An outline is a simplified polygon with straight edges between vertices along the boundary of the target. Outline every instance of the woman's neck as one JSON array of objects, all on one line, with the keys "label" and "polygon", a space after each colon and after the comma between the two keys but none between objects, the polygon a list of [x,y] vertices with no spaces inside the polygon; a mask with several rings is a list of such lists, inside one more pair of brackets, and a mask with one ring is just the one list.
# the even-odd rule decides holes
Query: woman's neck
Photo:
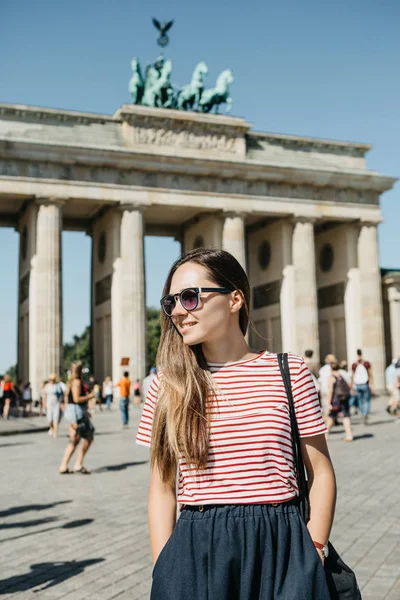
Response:
[{"label": "woman's neck", "polygon": [[247,358],[251,358],[254,353],[251,350],[241,332],[239,336],[228,337],[223,339],[210,342],[204,342],[202,345],[203,354],[207,362],[214,363],[238,362]]}]

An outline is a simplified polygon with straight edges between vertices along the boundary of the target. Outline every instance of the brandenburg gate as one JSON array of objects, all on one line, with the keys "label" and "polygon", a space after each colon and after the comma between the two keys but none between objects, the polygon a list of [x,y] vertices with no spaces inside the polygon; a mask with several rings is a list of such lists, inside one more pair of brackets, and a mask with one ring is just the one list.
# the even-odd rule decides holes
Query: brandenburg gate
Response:
[{"label": "brandenburg gate", "polygon": [[[250,332],[252,347],[303,354],[306,348],[313,349],[317,358],[329,352],[353,362],[358,346],[373,364],[377,389],[384,388],[385,346],[381,278],[378,257],[377,226],[382,220],[379,198],[396,181],[367,168],[365,157],[370,145],[258,132],[242,118],[210,114],[209,95],[198,96],[199,112],[189,112],[185,94],[174,105],[164,80],[168,62],[161,64],[150,88],[140,80],[137,64],[132,60],[134,75],[131,81],[132,105],[124,105],[112,116],[0,103],[0,225],[13,227],[20,233],[18,325],[18,372],[21,379],[30,381],[35,394],[50,372],[62,372],[62,307],[61,230],[82,230],[92,237],[91,281],[94,376],[100,380],[107,374],[119,378],[121,357],[129,357],[131,377],[144,377],[146,361],[144,235],[171,236],[180,241],[183,253],[197,246],[224,248],[234,254],[248,272],[253,293],[251,316],[258,334]],[[387,279],[390,322],[400,324],[399,279]],[[205,64],[200,62],[197,75],[202,78],[207,73]],[[232,81],[231,71],[225,71],[225,85]],[[400,336],[400,330],[392,333],[393,345]]]}]

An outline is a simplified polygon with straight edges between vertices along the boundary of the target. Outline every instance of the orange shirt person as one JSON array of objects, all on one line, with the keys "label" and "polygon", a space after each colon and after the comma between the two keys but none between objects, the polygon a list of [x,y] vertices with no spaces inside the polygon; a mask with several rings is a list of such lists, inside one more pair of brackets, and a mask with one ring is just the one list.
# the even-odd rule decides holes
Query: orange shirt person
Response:
[{"label": "orange shirt person", "polygon": [[129,378],[129,372],[125,371],[120,381],[115,385],[120,388],[120,409],[122,420],[122,424],[123,428],[127,428],[129,421],[129,404],[130,394],[131,382]]}]

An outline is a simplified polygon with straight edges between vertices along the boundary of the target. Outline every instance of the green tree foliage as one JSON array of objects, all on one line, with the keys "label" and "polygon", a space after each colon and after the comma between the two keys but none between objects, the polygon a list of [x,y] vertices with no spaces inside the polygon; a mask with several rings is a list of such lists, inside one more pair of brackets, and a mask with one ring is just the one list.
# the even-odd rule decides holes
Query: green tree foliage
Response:
[{"label": "green tree foliage", "polygon": [[[69,370],[71,363],[78,360],[82,362],[83,368],[92,372],[91,337],[91,329],[89,325],[80,336],[74,335],[72,342],[64,344],[63,349],[64,360],[63,365],[63,378],[66,380],[68,370]],[[156,364],[156,356],[161,333],[160,314],[160,310],[153,308],[147,308],[147,371]],[[7,371],[15,382],[17,378],[16,371],[16,365],[9,368]]]},{"label": "green tree foliage", "polygon": [[72,343],[65,343],[63,347],[64,362],[63,366],[64,378],[65,378],[72,362],[77,361],[81,361],[84,369],[86,368],[91,370],[92,359],[91,354],[91,329],[89,325],[80,336],[74,335]]},{"label": "green tree foliage", "polygon": [[17,381],[17,365],[13,365],[9,367],[4,374],[2,372],[0,375],[8,374],[12,379],[15,384]]},{"label": "green tree foliage", "polygon": [[[91,373],[92,369],[91,343],[90,336],[90,326],[88,326],[80,336],[75,335],[72,342],[64,344],[63,350],[64,354],[64,364],[63,366],[64,376],[65,378],[70,367],[71,363],[78,360],[82,362],[84,368],[88,368]],[[160,311],[154,308],[147,308],[147,370],[156,365],[156,355],[161,333],[160,315]]]},{"label": "green tree foliage", "polygon": [[156,366],[156,356],[159,343],[160,339],[161,332],[160,311],[154,308],[147,308],[147,373],[151,366]]}]

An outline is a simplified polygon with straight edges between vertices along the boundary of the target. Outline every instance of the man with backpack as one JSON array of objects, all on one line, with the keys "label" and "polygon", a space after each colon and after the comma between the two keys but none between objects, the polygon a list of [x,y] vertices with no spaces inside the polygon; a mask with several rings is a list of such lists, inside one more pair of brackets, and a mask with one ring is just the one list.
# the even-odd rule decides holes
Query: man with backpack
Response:
[{"label": "man with backpack", "polygon": [[357,396],[358,405],[364,425],[368,425],[368,418],[370,410],[371,396],[374,392],[372,369],[371,364],[363,358],[361,349],[357,349],[357,361],[352,366],[352,376],[351,385]]},{"label": "man with backpack", "polygon": [[326,421],[327,430],[329,435],[337,417],[342,417],[345,434],[344,441],[349,442],[353,441],[353,436],[350,415],[349,403],[351,392],[349,385],[342,375],[337,360],[331,362],[331,374],[328,381],[328,390],[327,399],[329,412]]}]

